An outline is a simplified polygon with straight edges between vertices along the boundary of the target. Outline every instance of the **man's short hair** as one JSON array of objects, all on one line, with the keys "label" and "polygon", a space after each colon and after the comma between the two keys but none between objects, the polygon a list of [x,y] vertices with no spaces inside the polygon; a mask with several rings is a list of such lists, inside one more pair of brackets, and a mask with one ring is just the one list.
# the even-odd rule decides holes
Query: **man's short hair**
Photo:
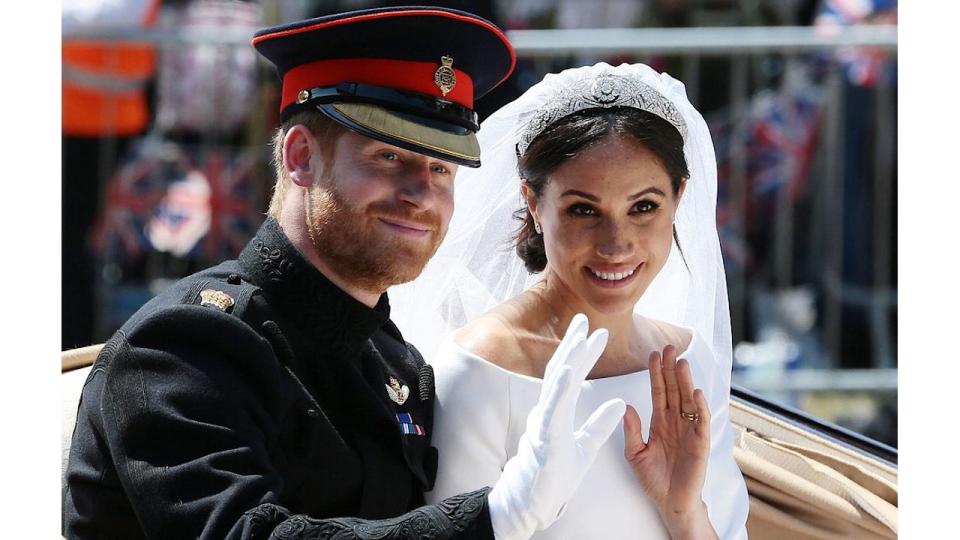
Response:
[{"label": "man's short hair", "polygon": [[273,137],[273,156],[272,160],[275,172],[275,182],[274,191],[269,206],[268,215],[276,219],[279,218],[288,186],[292,181],[284,167],[283,160],[283,141],[286,134],[293,126],[301,124],[308,128],[319,143],[322,158],[327,167],[332,163],[334,144],[341,135],[346,132],[347,128],[334,121],[319,111],[311,110],[304,110],[294,114],[278,128]]}]

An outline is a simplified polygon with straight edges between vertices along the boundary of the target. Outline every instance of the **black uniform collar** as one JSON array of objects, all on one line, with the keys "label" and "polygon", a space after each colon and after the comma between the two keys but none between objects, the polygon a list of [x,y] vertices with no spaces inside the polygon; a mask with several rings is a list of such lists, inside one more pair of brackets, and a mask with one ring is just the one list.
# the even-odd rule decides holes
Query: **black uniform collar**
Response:
[{"label": "black uniform collar", "polygon": [[356,354],[375,331],[389,321],[389,304],[386,293],[382,295],[374,309],[366,306],[338,287],[306,260],[292,244],[274,218],[267,218],[254,237],[239,255],[239,262],[272,301],[280,303],[286,317],[302,326],[308,335],[315,336],[327,348],[349,355]]}]

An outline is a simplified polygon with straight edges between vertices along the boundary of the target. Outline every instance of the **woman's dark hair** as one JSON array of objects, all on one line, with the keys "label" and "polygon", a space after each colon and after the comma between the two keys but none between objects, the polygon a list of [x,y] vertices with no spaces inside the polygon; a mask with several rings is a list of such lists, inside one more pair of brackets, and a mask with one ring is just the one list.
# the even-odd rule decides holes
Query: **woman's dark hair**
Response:
[{"label": "woman's dark hair", "polygon": [[[645,146],[657,156],[670,178],[674,196],[678,196],[681,180],[690,176],[683,152],[683,141],[679,132],[672,124],[652,113],[631,107],[585,109],[563,118],[547,128],[531,142],[524,155],[519,160],[519,170],[522,181],[530,187],[538,200],[541,196],[548,182],[548,176],[564,163],[613,135],[629,136]],[[524,207],[515,212],[514,217],[523,223],[515,236],[516,251],[530,273],[541,272],[547,264],[543,236],[535,231],[533,218],[528,208]],[[674,229],[674,239],[678,238]]]}]

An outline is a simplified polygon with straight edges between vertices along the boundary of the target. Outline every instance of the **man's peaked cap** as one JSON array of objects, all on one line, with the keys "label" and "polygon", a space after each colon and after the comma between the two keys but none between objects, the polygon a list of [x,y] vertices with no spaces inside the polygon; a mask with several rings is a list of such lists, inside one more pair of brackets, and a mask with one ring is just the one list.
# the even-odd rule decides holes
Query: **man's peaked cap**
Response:
[{"label": "man's peaked cap", "polygon": [[313,107],[342,124],[364,135],[417,152],[473,167],[480,166],[479,145],[474,134],[480,128],[473,109],[475,101],[504,81],[514,69],[516,58],[513,49],[503,32],[490,22],[473,14],[447,8],[412,6],[363,10],[337,14],[264,29],[255,34],[252,45],[274,64],[283,83],[280,118],[285,119],[298,110]]}]

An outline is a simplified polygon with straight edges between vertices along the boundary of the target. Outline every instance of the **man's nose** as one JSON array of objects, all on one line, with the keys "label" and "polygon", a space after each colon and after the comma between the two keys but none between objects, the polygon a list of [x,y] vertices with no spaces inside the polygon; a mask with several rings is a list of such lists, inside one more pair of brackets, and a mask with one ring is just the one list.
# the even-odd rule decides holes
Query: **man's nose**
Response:
[{"label": "man's nose", "polygon": [[429,163],[422,163],[412,164],[405,170],[398,193],[398,198],[402,201],[418,208],[422,208],[429,204],[429,200],[432,196],[433,184],[432,172]]}]

